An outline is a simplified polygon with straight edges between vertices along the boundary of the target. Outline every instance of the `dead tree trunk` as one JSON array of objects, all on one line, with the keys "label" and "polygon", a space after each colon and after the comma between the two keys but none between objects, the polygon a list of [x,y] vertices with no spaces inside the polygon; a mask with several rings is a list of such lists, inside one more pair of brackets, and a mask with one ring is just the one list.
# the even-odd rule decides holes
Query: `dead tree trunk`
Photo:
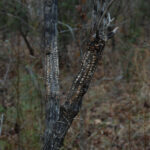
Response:
[{"label": "dead tree trunk", "polygon": [[[56,122],[59,118],[59,110],[60,112],[59,103],[59,68],[58,64],[59,64],[57,44],[57,0],[45,0],[44,3],[44,40],[45,60],[45,64],[46,84],[46,126],[44,138],[44,146],[43,150],[52,150],[54,146],[54,138],[53,129]],[[49,141],[50,139],[50,143]]]},{"label": "dead tree trunk", "polygon": [[79,72],[74,80],[65,103],[59,107],[59,94],[58,71],[58,63],[57,40],[57,0],[48,0],[44,2],[45,6],[44,12],[45,16],[45,35],[46,63],[47,79],[46,77],[47,87],[47,99],[46,122],[46,127],[44,145],[43,150],[59,150],[63,144],[64,139],[67,132],[72,123],[73,120],[78,113],[81,107],[84,94],[87,92],[90,83],[99,61],[101,59],[102,53],[104,49],[106,41],[113,36],[117,29],[116,27],[112,32],[108,32],[108,28],[111,22],[110,14],[108,13],[108,9],[114,0],[109,1],[99,0],[94,0],[93,21],[91,30],[91,34],[87,46],[85,54],[82,60],[81,68]]}]

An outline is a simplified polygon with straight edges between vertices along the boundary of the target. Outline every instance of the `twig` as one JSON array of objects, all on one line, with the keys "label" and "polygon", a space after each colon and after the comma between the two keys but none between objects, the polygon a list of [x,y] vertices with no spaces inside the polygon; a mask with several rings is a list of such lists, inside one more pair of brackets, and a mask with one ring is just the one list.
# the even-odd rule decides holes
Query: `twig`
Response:
[{"label": "twig", "polygon": [[2,114],[0,120],[0,137],[2,133],[3,119],[4,121],[4,114]]},{"label": "twig", "polygon": [[0,81],[3,87],[4,86],[5,88],[6,84],[6,81],[8,76],[9,70],[10,72],[11,62],[13,61],[10,60],[9,64],[7,66],[6,72],[3,78],[3,80],[0,80]]},{"label": "twig", "polygon": [[20,28],[20,32],[26,44],[29,51],[30,55],[34,56],[34,50],[30,44],[30,43],[27,38],[27,37],[21,29]]},{"label": "twig", "polygon": [[114,1],[115,0],[111,0],[104,11],[98,23],[98,27],[100,27],[101,24],[104,17],[108,11],[110,7]]},{"label": "twig", "polygon": [[7,16],[16,18],[16,19],[21,21],[24,25],[26,25],[31,29],[34,31],[36,31],[36,29],[32,26],[29,24],[27,23],[29,22],[27,22],[23,19],[18,16],[16,16],[10,13],[0,11],[0,14],[7,15]]},{"label": "twig", "polygon": [[64,23],[60,21],[58,21],[58,24],[60,24],[67,27],[69,30],[71,34],[74,41],[75,41],[75,36],[73,31],[74,29],[70,26],[69,25]]},{"label": "twig", "polygon": [[4,74],[4,79],[3,79],[5,84],[6,81],[8,76],[9,70],[10,72],[11,60],[7,66],[7,69],[5,75]]}]

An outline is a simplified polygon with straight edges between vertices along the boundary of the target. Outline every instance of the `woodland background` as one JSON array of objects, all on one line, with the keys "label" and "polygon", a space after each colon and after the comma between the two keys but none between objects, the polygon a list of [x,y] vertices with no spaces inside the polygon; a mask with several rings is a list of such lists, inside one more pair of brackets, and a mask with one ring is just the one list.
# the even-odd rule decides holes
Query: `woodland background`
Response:
[{"label": "woodland background", "polygon": [[[112,16],[115,17],[114,26],[118,26],[119,30],[113,39],[108,42],[101,62],[100,62],[89,89],[84,98],[83,105],[79,115],[75,119],[65,139],[63,150],[150,150],[150,26],[150,0],[116,0],[111,9]],[[44,74],[44,65],[42,39],[43,13],[42,0],[1,0],[0,3],[0,118],[1,122],[0,129],[0,150],[41,150],[44,130],[44,103],[45,105],[44,97],[45,93],[44,89],[45,85]],[[58,29],[58,46],[60,58],[60,71],[61,97],[65,97],[71,85],[74,76],[78,73],[80,66],[80,62],[86,43],[88,30],[90,25],[92,4],[92,0],[59,0]]]}]

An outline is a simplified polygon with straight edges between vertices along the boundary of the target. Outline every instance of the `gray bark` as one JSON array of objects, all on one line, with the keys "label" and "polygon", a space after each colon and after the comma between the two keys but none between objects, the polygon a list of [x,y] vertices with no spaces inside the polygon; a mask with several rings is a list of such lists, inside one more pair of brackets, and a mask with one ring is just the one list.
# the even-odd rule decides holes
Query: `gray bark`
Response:
[{"label": "gray bark", "polygon": [[[57,0],[45,0],[44,3],[44,44],[45,56],[45,60],[46,84],[46,126],[44,140],[44,145],[43,150],[48,150],[53,149],[53,144],[51,140],[51,148],[47,149],[47,145],[49,145],[49,134],[53,133],[52,132],[54,123],[58,120],[59,116],[59,110],[60,112],[59,103],[59,70],[58,61],[59,63],[57,44]],[[50,138],[53,139],[53,137]]]},{"label": "gray bark", "polygon": [[46,126],[44,143],[43,150],[58,150],[62,147],[65,136],[75,117],[78,114],[82,104],[83,97],[87,91],[92,78],[98,64],[98,62],[101,58],[105,45],[106,41],[113,36],[116,31],[116,28],[112,31],[108,33],[107,30],[112,20],[111,20],[110,15],[106,10],[108,6],[106,4],[103,0],[99,4],[99,0],[94,0],[94,14],[93,25],[91,29],[91,35],[87,44],[86,51],[84,56],[82,60],[81,68],[79,72],[73,82],[66,100],[63,105],[59,106],[59,84],[58,79],[59,71],[58,62],[57,39],[57,0],[45,0],[44,4],[45,28],[45,40],[46,74],[46,80],[47,98],[46,121]]},{"label": "gray bark", "polygon": [[74,118],[78,113],[80,109],[82,104],[82,100],[84,95],[87,91],[91,80],[97,66],[98,62],[102,55],[102,53],[104,49],[105,42],[99,38],[93,38],[95,39],[91,39],[87,45],[87,51],[82,62],[81,70],[80,71],[76,77],[73,83],[66,101],[60,108],[60,110],[59,119],[55,122],[51,131],[52,132],[47,133],[46,135],[46,139],[47,139],[46,143],[44,146],[43,150],[59,150],[62,145],[63,145],[64,138],[68,130],[71,125]]}]

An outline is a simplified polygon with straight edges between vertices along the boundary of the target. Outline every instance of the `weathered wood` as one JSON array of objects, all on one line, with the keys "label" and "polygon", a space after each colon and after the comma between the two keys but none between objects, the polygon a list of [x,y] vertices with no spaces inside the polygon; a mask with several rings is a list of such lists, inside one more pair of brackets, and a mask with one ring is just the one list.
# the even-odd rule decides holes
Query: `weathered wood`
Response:
[{"label": "weathered wood", "polygon": [[[44,139],[44,143],[43,150],[49,150],[51,149],[47,149],[47,145],[50,145],[49,140],[51,140],[53,138],[49,139],[48,136],[52,131],[53,130],[53,126],[58,119],[59,117],[60,106],[59,105],[59,62],[57,44],[57,0],[44,0],[44,44],[45,58],[45,62],[46,82],[46,126]],[[51,142],[51,147],[53,147],[53,145]]]},{"label": "weathered wood", "polygon": [[65,108],[70,110],[70,112],[74,113],[74,114],[79,112],[80,106],[81,108],[82,99],[85,93],[87,92],[89,85],[94,73],[97,66],[98,60],[101,58],[103,50],[105,45],[105,41],[103,40],[99,37],[94,37],[96,38],[91,38],[90,42],[87,45],[87,50],[85,53],[84,58],[83,58],[80,72],[78,73],[73,83],[66,101],[65,104]]},{"label": "weathered wood", "polygon": [[51,132],[47,132],[46,135],[45,134],[47,140],[43,150],[59,150],[60,148],[63,144],[64,138],[68,130],[71,125],[73,120],[78,113],[81,107],[83,97],[87,91],[91,80],[96,69],[98,62],[100,59],[102,55],[103,49],[104,51],[105,42],[101,39],[99,37],[95,37],[97,38],[91,39],[87,45],[87,50],[85,53],[84,60],[83,58],[81,69],[74,81],[71,88],[67,99],[65,103],[60,107],[60,111],[59,118],[54,124],[52,129]]},{"label": "weathered wood", "polygon": [[58,77],[59,73],[58,62],[57,39],[57,0],[45,0],[44,4],[45,28],[45,39],[46,69],[47,74],[46,75],[47,102],[46,117],[46,128],[44,138],[44,143],[43,150],[59,150],[63,143],[65,136],[75,117],[79,112],[82,104],[83,97],[88,89],[94,73],[98,64],[98,62],[101,58],[105,45],[106,41],[113,36],[117,29],[116,28],[108,33],[108,28],[112,21],[109,14],[106,10],[110,4],[107,0],[94,0],[94,15],[91,31],[91,37],[88,42],[84,57],[82,60],[81,68],[79,72],[73,82],[66,100],[64,104],[59,107],[59,83]]}]

